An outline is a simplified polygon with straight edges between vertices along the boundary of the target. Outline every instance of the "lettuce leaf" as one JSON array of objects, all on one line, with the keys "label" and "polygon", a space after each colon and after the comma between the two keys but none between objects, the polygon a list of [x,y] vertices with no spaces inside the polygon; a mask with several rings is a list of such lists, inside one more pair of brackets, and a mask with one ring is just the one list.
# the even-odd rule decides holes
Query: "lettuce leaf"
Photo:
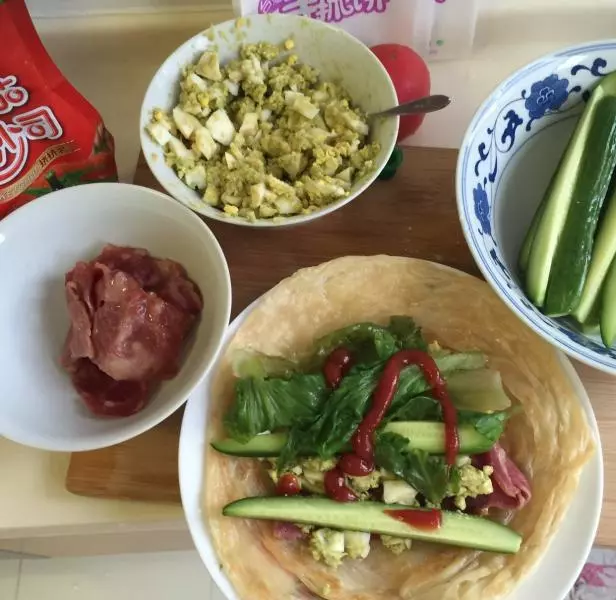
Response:
[{"label": "lettuce leaf", "polygon": [[420,327],[417,326],[413,319],[407,316],[391,316],[388,328],[389,332],[393,335],[397,343],[398,349],[419,349],[425,351],[427,350],[427,345],[422,335]]},{"label": "lettuce leaf", "polygon": [[511,415],[509,411],[494,412],[489,414],[483,413],[477,413],[469,411],[459,411],[458,416],[459,424],[472,424],[477,431],[479,433],[494,443],[499,440],[503,433],[507,422]]},{"label": "lettuce leaf", "polygon": [[[312,455],[326,459],[338,454],[346,446],[362,420],[382,372],[385,362],[370,366],[358,365],[352,368],[342,381],[339,387],[332,392],[315,417],[309,424],[305,422],[294,424],[290,430],[286,445],[280,456],[278,465],[282,469],[286,465],[293,463],[299,455]],[[437,400],[421,395],[430,389],[418,366],[409,366],[401,370],[397,391],[394,396],[386,421],[392,420],[388,416],[393,410],[396,418],[405,411],[405,420],[440,420],[441,410]],[[485,357],[477,352],[468,354],[450,354],[436,359],[437,365],[443,374],[466,367],[475,368],[485,363]]]},{"label": "lettuce leaf", "polygon": [[355,364],[368,364],[386,360],[399,350],[409,348],[427,350],[427,345],[421,334],[421,329],[417,326],[412,318],[405,316],[392,316],[388,326],[384,327],[374,323],[368,322],[359,323],[339,329],[317,340],[314,350],[314,366],[321,364],[334,349],[344,345],[354,353]]},{"label": "lettuce leaf", "polygon": [[245,443],[261,432],[277,430],[281,428],[300,427],[307,425],[320,410],[330,391],[323,376],[319,374],[293,374],[286,378],[272,378],[248,377],[236,380],[234,402],[224,418],[224,424],[228,435],[239,442]]},{"label": "lettuce leaf", "polygon": [[439,506],[446,494],[452,473],[456,471],[455,467],[450,470],[443,457],[432,455],[420,450],[408,448],[408,439],[394,433],[382,433],[375,439],[375,461],[378,466],[396,475],[405,481],[425,497],[431,504]]},{"label": "lettuce leaf", "polygon": [[362,322],[335,331],[317,340],[314,350],[315,366],[322,364],[328,355],[335,349],[341,346],[347,347],[353,353],[355,364],[368,364],[387,359],[395,353],[398,349],[396,338],[385,327],[369,322]]},{"label": "lettuce leaf", "polygon": [[277,377],[287,378],[300,370],[298,364],[290,360],[283,357],[266,355],[256,351],[250,350],[238,349],[233,352],[232,357],[232,365],[233,373],[236,378],[254,377],[258,378]]}]

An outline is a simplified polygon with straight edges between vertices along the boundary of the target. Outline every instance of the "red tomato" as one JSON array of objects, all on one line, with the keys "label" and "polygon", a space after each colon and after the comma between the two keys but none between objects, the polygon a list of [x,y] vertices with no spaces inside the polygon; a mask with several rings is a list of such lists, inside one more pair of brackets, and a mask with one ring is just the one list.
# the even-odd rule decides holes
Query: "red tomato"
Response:
[{"label": "red tomato", "polygon": [[[430,94],[430,75],[427,65],[419,55],[409,47],[398,44],[381,44],[372,47],[371,49],[389,73],[397,93],[399,103],[403,103],[418,99]],[[417,131],[426,115],[409,115],[401,117],[398,141],[402,140]]]}]

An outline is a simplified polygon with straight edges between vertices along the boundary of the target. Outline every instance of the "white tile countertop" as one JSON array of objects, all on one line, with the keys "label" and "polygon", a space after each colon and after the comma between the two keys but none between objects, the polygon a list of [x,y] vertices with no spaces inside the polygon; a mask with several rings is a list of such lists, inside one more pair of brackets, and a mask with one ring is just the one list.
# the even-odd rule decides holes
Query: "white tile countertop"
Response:
[{"label": "white tile countertop", "polygon": [[[193,34],[231,16],[230,8],[204,3],[205,8],[197,12],[149,13],[37,19],[37,25],[46,46],[68,79],[97,107],[116,140],[120,178],[125,181],[131,181],[139,150],[138,117],[142,96],[154,71],[171,51]],[[0,549],[46,554],[57,554],[54,541],[63,540],[64,553],[86,553],[83,544],[72,545],[66,540],[97,534],[105,538],[93,552],[117,551],[107,535],[129,536],[124,543],[127,550],[139,550],[148,545],[140,535],[152,531],[159,532],[161,543],[157,549],[190,547],[181,511],[178,507],[86,499],[70,495],[64,488],[64,478],[69,456],[35,451],[0,439]],[[431,64],[432,92],[452,95],[453,103],[447,110],[427,118],[421,131],[408,142],[415,145],[457,147],[476,108],[494,86],[518,67],[545,53],[573,43],[615,36],[616,0],[481,0],[474,53],[468,59]],[[31,1],[33,7],[43,7],[46,3]]]}]

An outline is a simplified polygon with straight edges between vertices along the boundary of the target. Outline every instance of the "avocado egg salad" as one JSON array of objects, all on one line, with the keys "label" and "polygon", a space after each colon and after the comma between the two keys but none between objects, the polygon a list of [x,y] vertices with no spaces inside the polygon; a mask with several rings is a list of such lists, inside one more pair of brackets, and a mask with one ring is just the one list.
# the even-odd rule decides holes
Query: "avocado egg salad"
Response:
[{"label": "avocado egg salad", "polygon": [[556,352],[518,321],[481,281],[431,263],[392,257],[347,257],[296,273],[265,295],[241,324],[226,349],[214,379],[208,429],[204,508],[221,565],[241,598],[326,598],[331,600],[499,598],[509,592],[540,558],[574,494],[581,469],[594,450],[593,439],[575,392]]},{"label": "avocado egg salad", "polygon": [[147,130],[154,141],[164,148],[166,161],[187,185],[202,194],[203,201],[230,216],[239,216],[251,221],[311,213],[347,196],[354,184],[373,170],[380,145],[369,141],[369,127],[366,117],[339,84],[321,79],[317,70],[300,62],[293,52],[294,42],[290,39],[280,46],[265,42],[242,45],[237,58],[222,66],[215,48],[206,50],[197,61],[182,70],[178,103],[169,114],[159,109],[154,110]]}]

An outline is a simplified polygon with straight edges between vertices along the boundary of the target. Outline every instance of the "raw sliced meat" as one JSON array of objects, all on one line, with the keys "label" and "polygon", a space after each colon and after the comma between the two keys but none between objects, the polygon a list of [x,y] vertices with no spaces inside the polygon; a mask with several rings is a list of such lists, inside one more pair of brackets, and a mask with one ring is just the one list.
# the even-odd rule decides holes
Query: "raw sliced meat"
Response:
[{"label": "raw sliced meat", "polygon": [[290,541],[294,541],[305,537],[302,531],[299,527],[294,524],[285,522],[275,522],[273,526],[274,536],[278,539],[286,540]]},{"label": "raw sliced meat", "polygon": [[188,277],[184,268],[178,262],[153,258],[143,249],[107,245],[99,256],[89,263],[79,262],[65,276],[65,292],[71,324],[64,346],[61,363],[71,375],[75,386],[86,404],[97,414],[124,416],[144,407],[154,383],[177,375],[183,343],[202,309],[201,295],[197,287]]},{"label": "raw sliced meat", "polygon": [[473,464],[478,467],[492,466],[494,471],[491,477],[494,490],[492,494],[479,496],[475,499],[469,499],[470,506],[474,511],[483,512],[491,508],[496,508],[508,510],[517,510],[524,507],[531,500],[532,494],[529,481],[526,477],[509,457],[500,444],[496,443],[488,453],[478,455],[473,458]]},{"label": "raw sliced meat", "polygon": [[151,291],[180,309],[193,314],[198,314],[202,309],[202,300],[198,289],[188,277],[185,268],[175,261],[155,258],[143,249],[116,246],[108,243],[97,258],[97,262],[105,265],[114,270],[124,271],[134,277],[142,288],[146,291]]},{"label": "raw sliced meat", "polygon": [[132,277],[121,271],[108,272],[96,283],[96,296],[99,304],[93,319],[92,336],[94,355],[91,359],[100,369],[114,379],[142,381],[152,379],[160,380],[174,377],[179,369],[178,362],[184,338],[195,320],[193,315],[182,311],[153,293],[145,292]]},{"label": "raw sliced meat", "polygon": [[86,405],[94,414],[102,416],[127,416],[137,413],[146,405],[150,391],[150,383],[141,381],[116,381],[104,373],[89,360],[81,359],[74,364],[71,379],[80,396]]}]

